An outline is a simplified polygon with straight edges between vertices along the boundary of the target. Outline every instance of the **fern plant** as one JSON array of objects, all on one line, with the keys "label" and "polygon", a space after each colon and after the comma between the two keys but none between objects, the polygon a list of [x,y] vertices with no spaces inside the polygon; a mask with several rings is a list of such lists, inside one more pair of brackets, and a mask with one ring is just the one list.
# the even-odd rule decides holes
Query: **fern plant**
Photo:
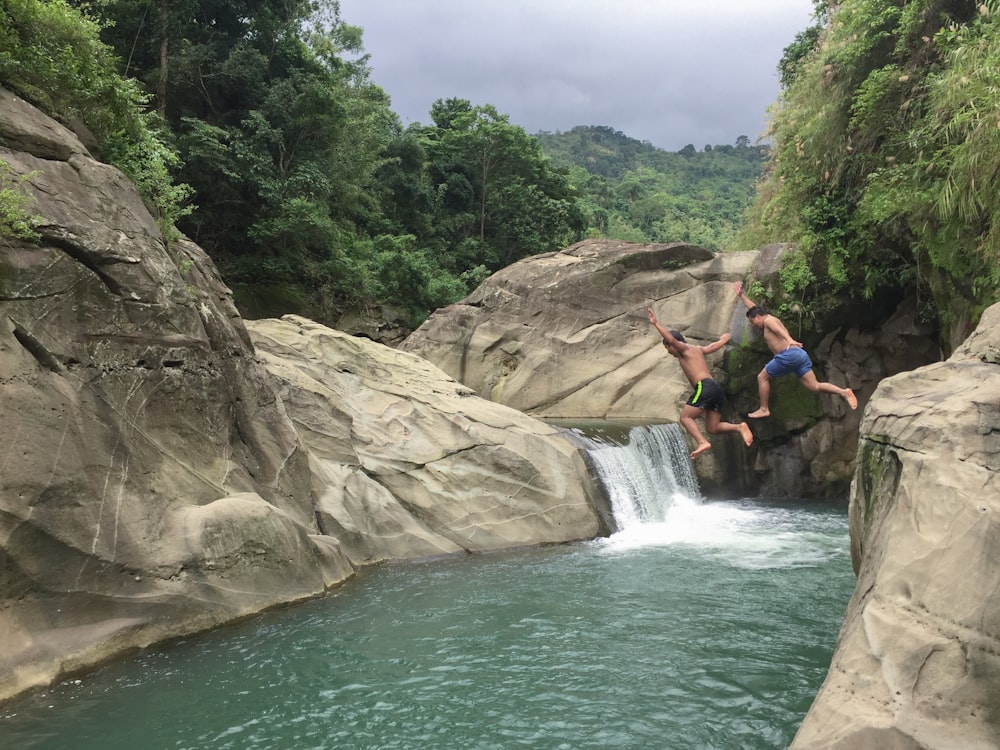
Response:
[{"label": "fern plant", "polygon": [[23,189],[22,184],[30,179],[32,175],[15,177],[13,167],[7,162],[0,159],[0,236],[15,238],[30,241],[36,241],[40,238],[36,229],[40,219],[27,211],[32,199]]}]

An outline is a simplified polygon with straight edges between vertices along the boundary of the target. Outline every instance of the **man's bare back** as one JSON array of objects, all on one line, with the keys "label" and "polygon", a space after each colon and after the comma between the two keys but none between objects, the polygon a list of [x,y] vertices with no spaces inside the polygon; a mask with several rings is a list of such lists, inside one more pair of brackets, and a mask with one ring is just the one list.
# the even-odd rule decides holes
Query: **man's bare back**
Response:
[{"label": "man's bare back", "polygon": [[765,342],[772,353],[777,354],[793,347],[803,348],[803,344],[793,339],[781,320],[770,314],[766,314],[764,318],[762,331]]},{"label": "man's bare back", "polygon": [[[803,344],[793,339],[782,322],[763,308],[755,304],[745,293],[741,282],[737,281],[733,284],[734,290],[747,308],[747,318],[753,326],[759,328],[769,349],[775,356],[758,375],[758,388],[761,404],[758,409],[748,414],[749,418],[762,418],[770,415],[769,403],[771,378],[794,372],[809,391],[831,393],[841,396],[853,411],[859,404],[852,389],[818,381],[812,369],[812,364],[805,353]],[[791,356],[793,360],[802,360],[793,364],[788,362],[789,358],[785,353],[794,348],[802,351],[800,356]]]},{"label": "man's bare back", "polygon": [[[692,459],[711,449],[711,445],[705,438],[696,424],[696,419],[704,417],[709,434],[728,432],[738,432],[747,447],[755,440],[752,431],[746,423],[736,424],[722,421],[720,414],[722,389],[711,377],[705,355],[718,351],[731,340],[731,335],[726,333],[713,343],[704,346],[688,344],[681,334],[669,331],[659,323],[652,308],[647,308],[649,319],[661,336],[664,346],[671,355],[677,359],[688,381],[695,389],[695,393],[683,408],[679,421],[697,443],[691,454]],[[713,389],[717,390],[717,395],[707,392]]]}]

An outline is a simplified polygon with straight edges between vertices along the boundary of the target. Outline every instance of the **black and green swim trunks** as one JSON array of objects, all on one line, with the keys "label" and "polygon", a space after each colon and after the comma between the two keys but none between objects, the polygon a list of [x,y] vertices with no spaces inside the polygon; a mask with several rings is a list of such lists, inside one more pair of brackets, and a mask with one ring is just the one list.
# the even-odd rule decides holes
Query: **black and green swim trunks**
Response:
[{"label": "black and green swim trunks", "polygon": [[701,409],[716,411],[721,411],[724,395],[724,391],[721,385],[711,378],[707,378],[698,382],[692,395],[686,403]]}]

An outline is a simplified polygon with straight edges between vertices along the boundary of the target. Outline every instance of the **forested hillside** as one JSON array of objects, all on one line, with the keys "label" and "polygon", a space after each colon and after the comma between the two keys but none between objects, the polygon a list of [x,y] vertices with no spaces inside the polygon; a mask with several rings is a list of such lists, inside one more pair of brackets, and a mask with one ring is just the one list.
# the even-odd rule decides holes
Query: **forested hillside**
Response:
[{"label": "forested hillside", "polygon": [[784,305],[795,305],[804,320],[836,310],[845,298],[864,299],[870,308],[882,307],[909,294],[916,294],[925,320],[940,323],[942,345],[947,352],[971,331],[985,306],[1000,299],[1000,117],[997,94],[1000,89],[1000,39],[997,22],[1000,3],[963,0],[845,0],[837,4],[817,0],[818,23],[789,44],[781,66],[783,92],[772,122],[774,156],[740,245],[750,247],[777,240],[798,242],[798,256],[784,269]]},{"label": "forested hillside", "polygon": [[[0,82],[83,135],[96,154],[124,170],[139,186],[169,240],[179,229],[211,254],[248,317],[298,312],[333,325],[345,313],[393,308],[412,327],[435,308],[463,297],[489,274],[525,256],[560,249],[588,235],[644,240],[684,240],[724,248],[749,197],[763,151],[744,144],[670,154],[596,127],[540,137],[554,151],[549,159],[535,139],[491,106],[452,98],[429,103],[429,125],[416,123],[404,129],[381,88],[371,79],[360,30],[340,18],[337,0],[166,0],[5,0],[0,7]],[[30,220],[16,185],[0,184],[0,212],[13,211],[0,229],[30,236]],[[599,162],[563,158],[579,151],[573,141],[587,142],[604,155]]]},{"label": "forested hillside", "polygon": [[690,144],[678,152],[668,152],[632,138],[609,127],[579,126],[567,132],[536,134],[543,151],[559,166],[569,170],[570,183],[578,193],[591,235],[641,242],[689,242],[717,250],[728,249],[744,220],[769,151],[767,145],[751,145],[748,137],[740,136],[734,145],[707,145],[700,151]]},{"label": "forested hillside", "polygon": [[359,29],[341,21],[336,1],[179,0],[155,3],[144,0],[5,0],[0,7],[0,82],[85,136],[95,153],[124,170],[138,185],[169,238],[174,226],[208,250],[249,316],[299,312],[332,324],[346,311],[390,305],[415,324],[436,307],[460,298],[490,272],[527,255],[559,248],[582,237],[586,227],[565,175],[552,168],[534,140],[492,107],[452,98],[429,104],[431,123],[402,128],[384,93],[370,78]]},{"label": "forested hillside", "polygon": [[[770,151],[742,136],[733,144],[665,152],[606,127],[582,126],[567,132],[530,135],[490,105],[449,98],[429,104],[429,123],[403,127],[383,90],[371,78],[360,29],[340,18],[337,0],[4,0],[0,5],[0,83],[75,130],[98,156],[121,168],[139,187],[169,241],[179,229],[209,251],[248,317],[298,312],[334,326],[345,312],[400,310],[404,327],[416,325],[434,308],[460,298],[490,273],[529,254],[557,250],[587,235],[646,241],[688,241],[717,249],[755,248],[770,242],[796,242],[797,252],[784,270],[784,289],[771,304],[792,309],[807,323],[848,309],[875,311],[915,294],[925,320],[940,322],[945,350],[971,330],[984,306],[1000,298],[1000,237],[993,220],[1000,198],[1000,119],[996,107],[1000,62],[996,15],[1000,1],[944,0],[816,0],[816,24],[791,40],[779,67],[783,89],[774,110]],[[0,162],[0,233],[32,236],[30,208]]]}]

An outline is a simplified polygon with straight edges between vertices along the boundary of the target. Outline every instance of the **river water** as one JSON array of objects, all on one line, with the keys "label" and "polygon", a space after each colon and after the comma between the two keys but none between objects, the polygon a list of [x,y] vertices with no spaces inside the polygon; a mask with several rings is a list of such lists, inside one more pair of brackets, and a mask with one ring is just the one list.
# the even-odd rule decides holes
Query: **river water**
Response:
[{"label": "river water", "polygon": [[[153,650],[0,708],[0,748],[93,750],[182,748],[403,750],[685,748],[749,750],[787,747],[823,679],[854,579],[850,564],[845,507],[759,500],[721,501],[701,498],[684,469],[683,440],[672,426],[633,429],[628,446],[595,444],[590,452],[612,498],[620,529],[608,538],[581,543],[419,563],[387,565],[365,571],[331,595]],[[624,489],[613,476],[624,463],[627,477],[650,470],[649,480]],[[669,481],[656,473],[674,462]]]}]

